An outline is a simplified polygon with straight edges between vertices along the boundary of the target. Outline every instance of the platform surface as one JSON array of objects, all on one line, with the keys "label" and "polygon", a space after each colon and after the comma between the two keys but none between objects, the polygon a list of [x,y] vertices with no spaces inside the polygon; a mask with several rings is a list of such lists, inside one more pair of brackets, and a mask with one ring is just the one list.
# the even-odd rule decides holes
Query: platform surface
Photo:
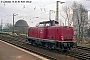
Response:
[{"label": "platform surface", "polygon": [[0,60],[49,60],[47,59],[33,53],[26,51],[25,50],[12,45],[2,41],[0,41]]}]

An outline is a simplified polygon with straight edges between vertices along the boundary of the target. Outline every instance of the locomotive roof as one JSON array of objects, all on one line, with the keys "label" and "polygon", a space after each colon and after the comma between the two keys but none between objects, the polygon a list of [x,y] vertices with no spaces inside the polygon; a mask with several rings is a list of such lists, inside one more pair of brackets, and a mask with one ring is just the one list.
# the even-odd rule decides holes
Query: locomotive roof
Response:
[{"label": "locomotive roof", "polygon": [[[49,20],[51,21],[45,21],[38,23],[40,24],[51,23],[55,20]],[[59,24],[57,23],[59,22],[55,21],[55,24]]]}]

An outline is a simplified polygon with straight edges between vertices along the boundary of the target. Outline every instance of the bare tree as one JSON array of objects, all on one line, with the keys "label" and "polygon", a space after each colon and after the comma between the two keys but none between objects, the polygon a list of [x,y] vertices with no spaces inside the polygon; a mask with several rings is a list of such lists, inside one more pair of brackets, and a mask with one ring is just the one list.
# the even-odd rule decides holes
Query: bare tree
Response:
[{"label": "bare tree", "polygon": [[[78,4],[77,2],[74,2],[72,6],[73,7],[73,23],[74,23],[74,29],[75,29],[76,33],[75,35],[77,39],[78,44],[81,41],[81,43],[86,34],[85,34],[85,32],[87,28],[84,27],[87,26],[88,12],[87,9],[85,9],[85,7],[82,4]],[[77,21],[75,22],[75,21]],[[76,23],[77,22],[77,23]],[[77,28],[77,29],[76,29]]]},{"label": "bare tree", "polygon": [[63,17],[62,13],[61,15],[65,20],[65,26],[67,21],[68,22],[68,26],[71,26],[72,22],[72,9],[68,6],[63,6],[63,10],[65,15]]},{"label": "bare tree", "polygon": [[7,31],[12,32],[13,25],[9,23],[5,24],[5,27],[4,28],[10,29]]},{"label": "bare tree", "polygon": [[4,27],[8,28],[13,27],[13,25],[9,23],[8,23],[4,25],[6,26]]}]

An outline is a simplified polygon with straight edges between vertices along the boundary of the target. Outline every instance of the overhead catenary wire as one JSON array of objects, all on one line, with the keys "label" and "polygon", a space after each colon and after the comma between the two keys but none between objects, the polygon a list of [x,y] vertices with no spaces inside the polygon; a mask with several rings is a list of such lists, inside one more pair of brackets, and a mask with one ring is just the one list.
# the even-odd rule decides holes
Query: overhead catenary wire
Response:
[{"label": "overhead catenary wire", "polygon": [[[23,5],[23,7],[15,11],[16,13],[17,11],[21,11],[23,9],[27,8],[27,6],[29,7],[32,6],[31,4],[33,4],[35,7],[33,9],[36,10],[37,8],[40,8],[41,11],[46,11],[46,8],[45,7],[51,4],[46,5],[45,6],[37,6],[35,4],[41,1],[41,0],[35,2],[30,3],[30,5],[28,5],[26,6],[26,5]],[[42,13],[42,12],[41,13]]]},{"label": "overhead catenary wire", "polygon": [[[36,4],[42,0],[38,0],[40,1],[33,2],[28,5],[22,5],[22,8],[21,8],[17,10],[15,10],[15,12],[22,11],[20,10],[25,10],[26,8],[31,6],[34,5],[34,8],[31,8],[36,11],[37,11],[38,7],[40,10],[40,11],[39,15],[45,13],[49,12],[46,7],[47,6],[51,5],[52,3],[47,5],[41,6],[37,6]],[[23,17],[27,17],[29,15],[25,16],[21,16]],[[16,17],[21,17],[19,15]],[[18,14],[18,13],[17,12],[17,14]],[[11,14],[10,13],[10,15],[11,15]]]}]

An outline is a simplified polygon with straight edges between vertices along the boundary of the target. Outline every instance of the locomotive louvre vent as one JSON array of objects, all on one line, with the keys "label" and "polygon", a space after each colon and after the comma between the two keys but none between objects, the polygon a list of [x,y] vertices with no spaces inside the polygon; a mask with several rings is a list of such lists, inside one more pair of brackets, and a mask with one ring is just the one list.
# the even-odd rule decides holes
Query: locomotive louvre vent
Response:
[{"label": "locomotive louvre vent", "polygon": [[64,35],[64,39],[67,39],[67,35]]},{"label": "locomotive louvre vent", "polygon": [[72,37],[72,35],[69,35],[70,40]]}]

